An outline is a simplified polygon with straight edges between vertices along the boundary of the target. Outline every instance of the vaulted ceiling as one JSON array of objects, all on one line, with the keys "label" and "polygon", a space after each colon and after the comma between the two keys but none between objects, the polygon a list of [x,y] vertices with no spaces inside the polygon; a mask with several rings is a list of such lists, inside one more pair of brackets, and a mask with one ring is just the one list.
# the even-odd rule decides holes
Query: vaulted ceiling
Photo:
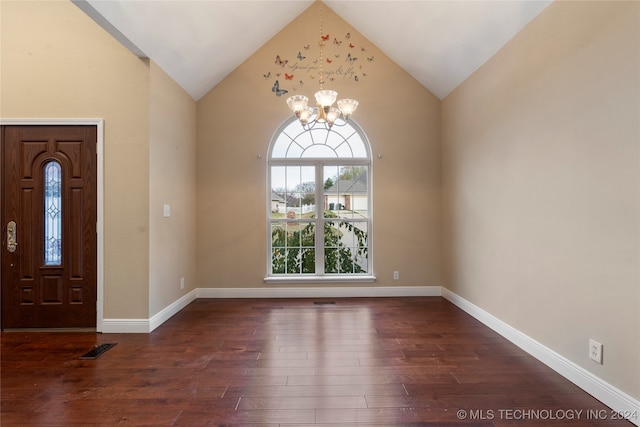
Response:
[{"label": "vaulted ceiling", "polygon": [[[256,0],[252,1],[190,0],[151,0],[143,1],[121,0],[71,0],[138,56],[150,58],[168,74],[196,100],[200,98],[312,4],[314,0]],[[550,4],[551,0],[460,1],[456,0],[361,0],[357,1],[325,0],[325,4],[373,43],[441,100],[491,57],[517,33]]]}]

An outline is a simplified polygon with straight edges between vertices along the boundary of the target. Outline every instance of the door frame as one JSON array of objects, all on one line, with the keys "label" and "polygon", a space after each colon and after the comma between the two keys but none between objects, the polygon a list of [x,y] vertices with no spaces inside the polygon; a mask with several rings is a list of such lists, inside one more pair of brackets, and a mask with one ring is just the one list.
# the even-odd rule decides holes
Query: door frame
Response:
[{"label": "door frame", "polygon": [[[69,119],[47,119],[27,118],[5,119],[0,118],[0,125],[29,126],[61,125],[70,126],[96,126],[97,138],[96,143],[97,165],[97,221],[96,226],[97,230],[97,271],[96,284],[97,300],[96,312],[97,316],[96,323],[96,332],[103,332],[103,306],[104,266],[104,120],[99,118]],[[5,220],[1,217],[1,221]]]}]

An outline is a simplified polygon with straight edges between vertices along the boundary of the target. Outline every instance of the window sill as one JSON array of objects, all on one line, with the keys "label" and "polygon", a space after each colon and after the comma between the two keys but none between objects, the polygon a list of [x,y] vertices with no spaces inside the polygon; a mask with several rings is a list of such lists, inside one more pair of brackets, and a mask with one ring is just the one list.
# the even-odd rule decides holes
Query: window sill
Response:
[{"label": "window sill", "polygon": [[376,281],[376,277],[372,275],[362,275],[354,276],[351,275],[347,276],[306,276],[302,277],[298,276],[294,277],[276,276],[272,276],[264,278],[265,283],[324,283],[371,283]]}]

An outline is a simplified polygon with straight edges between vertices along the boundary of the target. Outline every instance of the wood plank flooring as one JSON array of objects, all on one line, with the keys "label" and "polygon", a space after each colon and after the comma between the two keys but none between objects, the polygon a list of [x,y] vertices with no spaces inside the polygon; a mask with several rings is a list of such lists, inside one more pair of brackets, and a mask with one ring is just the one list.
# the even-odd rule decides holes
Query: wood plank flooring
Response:
[{"label": "wood plank flooring", "polygon": [[[125,425],[167,426],[234,425],[432,426],[520,427],[537,426],[633,426],[629,421],[612,420],[608,408],[441,297],[416,298],[290,299],[201,299],[194,302],[150,334],[111,334],[52,332],[3,332],[1,336],[1,426],[58,426]],[[78,359],[98,343],[119,343],[94,361]]]}]

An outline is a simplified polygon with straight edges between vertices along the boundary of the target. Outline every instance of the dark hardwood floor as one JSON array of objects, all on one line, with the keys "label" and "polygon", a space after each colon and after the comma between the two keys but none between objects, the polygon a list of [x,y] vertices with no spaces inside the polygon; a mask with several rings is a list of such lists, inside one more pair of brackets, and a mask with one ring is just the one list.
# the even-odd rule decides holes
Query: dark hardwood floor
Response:
[{"label": "dark hardwood floor", "polygon": [[[150,334],[110,334],[51,332],[3,332],[1,339],[1,426],[21,426],[147,425],[152,426],[247,425],[421,426],[632,426],[630,422],[612,420],[608,408],[441,297],[417,298],[299,299],[197,300]],[[119,343],[95,360],[78,359],[98,343]]]}]

